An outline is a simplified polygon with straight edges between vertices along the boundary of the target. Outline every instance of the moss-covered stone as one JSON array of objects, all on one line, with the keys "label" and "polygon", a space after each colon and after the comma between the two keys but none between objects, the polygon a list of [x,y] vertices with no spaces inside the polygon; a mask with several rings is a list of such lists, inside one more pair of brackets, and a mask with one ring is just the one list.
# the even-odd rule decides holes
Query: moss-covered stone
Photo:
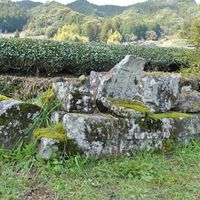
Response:
[{"label": "moss-covered stone", "polygon": [[2,145],[6,148],[12,148],[16,145],[19,140],[23,140],[24,142],[30,139],[31,134],[30,134],[29,130],[32,125],[35,118],[39,115],[41,108],[36,105],[30,104],[15,100],[3,100],[5,101],[0,101],[0,145]]},{"label": "moss-covered stone", "polygon": [[117,100],[111,99],[113,98],[108,98],[108,100],[110,103],[118,108],[122,107],[123,108],[133,110],[137,112],[144,113],[148,113],[150,112],[150,108],[146,106],[142,103],[139,101],[131,101],[123,99]]},{"label": "moss-covered stone", "polygon": [[34,133],[33,132],[35,138],[39,140],[40,139],[43,137],[46,138],[58,140],[62,142],[66,141],[67,139],[67,133],[65,132],[63,124],[59,123],[60,124],[57,124],[51,127],[45,128],[40,128],[35,130]]},{"label": "moss-covered stone", "polygon": [[188,118],[192,116],[191,114],[182,113],[176,112],[170,112],[166,113],[153,114],[149,115],[154,119],[158,119],[171,118]]},{"label": "moss-covered stone", "polygon": [[141,118],[137,118],[135,121],[136,124],[139,125],[141,132],[155,132],[162,129],[162,122],[158,119],[152,118],[151,115],[147,114],[146,116]]},{"label": "moss-covered stone", "polygon": [[8,100],[12,100],[12,98],[6,97],[8,96],[0,95],[0,101]]}]

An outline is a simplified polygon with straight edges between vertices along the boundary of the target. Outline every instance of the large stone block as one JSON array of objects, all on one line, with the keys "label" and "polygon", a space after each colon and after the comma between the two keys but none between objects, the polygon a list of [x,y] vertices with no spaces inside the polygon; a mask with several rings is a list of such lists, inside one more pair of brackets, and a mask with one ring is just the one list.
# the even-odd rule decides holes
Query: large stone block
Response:
[{"label": "large stone block", "polygon": [[101,80],[98,90],[97,98],[100,99],[103,97],[112,98],[116,100],[121,99],[132,100],[137,96],[138,92],[139,83],[140,83],[145,63],[145,60],[131,55],[128,55],[119,63],[107,73],[105,74]]},{"label": "large stone block", "polygon": [[198,123],[200,119],[200,115],[183,116],[175,117],[171,114],[159,115],[155,115],[137,118],[126,119],[120,118],[115,118],[109,115],[97,114],[99,115],[73,114],[70,113],[65,115],[63,120],[68,137],[68,139],[73,141],[73,144],[77,145],[81,152],[91,156],[110,156],[133,155],[140,150],[159,150],[164,149],[168,150],[175,147],[177,144],[186,145],[193,139],[200,137],[200,124]]},{"label": "large stone block", "polygon": [[77,145],[81,152],[83,152],[88,155],[94,156],[105,155],[118,155],[118,132],[116,124],[117,123],[117,119],[109,115],[105,115],[101,114],[97,115],[79,114],[69,113],[71,114],[66,114],[63,119],[64,124],[67,134],[68,140],[71,140]]},{"label": "large stone block", "polygon": [[63,111],[72,112],[92,113],[93,112],[95,108],[95,104],[94,97],[92,97],[90,93],[88,83],[89,85],[88,80],[83,81],[75,78],[71,79],[68,79],[64,81],[59,82],[54,82],[53,84],[53,88],[55,92],[57,98],[61,101],[62,105],[62,109]]},{"label": "large stone block", "polygon": [[1,101],[0,104],[0,145],[2,145],[6,148],[13,148],[17,142],[21,139],[26,140],[31,136],[27,130],[32,124],[34,119],[37,117],[40,112],[41,108],[35,105],[15,100],[7,100],[5,101]]},{"label": "large stone block", "polygon": [[181,95],[180,93],[178,100],[176,102],[175,109],[182,112],[191,113],[199,113],[200,111],[200,92],[193,90],[192,90],[190,86],[184,86],[181,91]]},{"label": "large stone block", "polygon": [[175,103],[179,96],[179,92],[180,88],[179,86],[180,80],[180,75],[174,74],[170,74],[172,75],[162,76],[156,76],[148,75],[142,79],[142,83],[140,91],[142,98],[143,103],[150,106],[154,112],[165,112],[169,111],[174,107]]}]

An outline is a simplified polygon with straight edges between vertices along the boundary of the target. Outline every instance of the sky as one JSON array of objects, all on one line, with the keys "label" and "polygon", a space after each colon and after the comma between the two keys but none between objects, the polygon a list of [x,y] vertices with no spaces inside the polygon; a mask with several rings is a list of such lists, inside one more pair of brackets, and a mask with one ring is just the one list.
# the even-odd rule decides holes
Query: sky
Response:
[{"label": "sky", "polygon": [[[135,4],[135,3],[144,1],[146,0],[88,0],[89,2],[99,5],[116,5],[125,6]],[[65,4],[67,4],[72,2],[76,0],[54,0],[59,2]],[[48,0],[32,0],[35,1],[45,2]],[[200,0],[196,0],[197,3],[200,3]]]}]

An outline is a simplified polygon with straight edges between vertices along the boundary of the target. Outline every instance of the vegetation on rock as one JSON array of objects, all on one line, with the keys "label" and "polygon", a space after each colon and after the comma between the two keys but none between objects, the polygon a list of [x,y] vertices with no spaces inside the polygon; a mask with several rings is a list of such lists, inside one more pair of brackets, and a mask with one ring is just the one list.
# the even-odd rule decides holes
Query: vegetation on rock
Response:
[{"label": "vegetation on rock", "polygon": [[150,115],[152,118],[157,119],[172,118],[187,118],[193,116],[190,114],[183,113],[177,112],[168,112],[170,113],[166,113],[152,114]]},{"label": "vegetation on rock", "polygon": [[134,110],[134,111],[142,113],[148,113],[150,112],[150,108],[149,108],[143,104],[139,101],[130,101],[122,99],[118,100],[116,100],[109,98],[108,101],[112,103],[111,104],[117,107],[118,108],[122,107],[120,108],[122,108]]},{"label": "vegetation on rock", "polygon": [[56,124],[56,125],[45,128],[41,128],[34,130],[33,134],[36,139],[38,140],[42,138],[42,137],[51,139],[55,139],[60,141],[62,142],[66,141],[67,137],[67,135],[64,129],[64,128],[63,124]]},{"label": "vegetation on rock", "polygon": [[0,95],[0,101],[8,100],[12,100],[13,99],[6,96]]}]

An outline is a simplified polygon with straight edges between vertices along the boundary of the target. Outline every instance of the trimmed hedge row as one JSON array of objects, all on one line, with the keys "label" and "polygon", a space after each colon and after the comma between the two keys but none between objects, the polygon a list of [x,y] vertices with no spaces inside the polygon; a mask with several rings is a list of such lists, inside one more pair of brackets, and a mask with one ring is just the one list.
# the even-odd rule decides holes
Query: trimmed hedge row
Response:
[{"label": "trimmed hedge row", "polygon": [[177,71],[182,67],[186,67],[188,64],[187,50],[172,48],[151,47],[137,46],[115,46],[91,44],[67,43],[45,40],[19,39],[0,39],[0,73],[20,73],[26,75],[34,75],[39,73],[44,75],[51,76],[55,75],[59,73],[76,75],[87,74],[92,70],[99,71],[106,71],[110,69],[128,54],[133,54],[142,57],[147,61],[145,69],[149,71]]}]

